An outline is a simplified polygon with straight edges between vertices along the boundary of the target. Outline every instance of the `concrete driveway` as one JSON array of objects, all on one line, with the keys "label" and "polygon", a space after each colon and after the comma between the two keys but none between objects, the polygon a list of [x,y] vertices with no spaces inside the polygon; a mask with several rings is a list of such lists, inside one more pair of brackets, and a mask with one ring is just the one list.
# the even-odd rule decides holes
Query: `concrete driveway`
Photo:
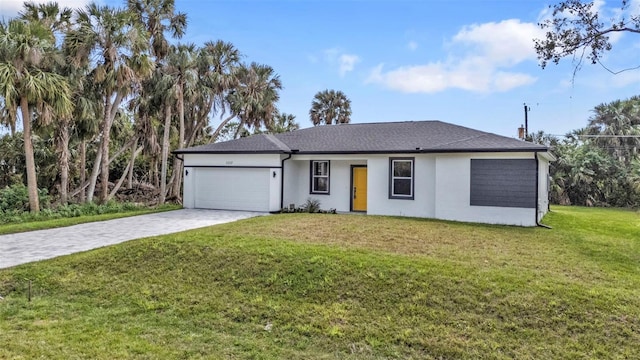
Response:
[{"label": "concrete driveway", "polygon": [[140,238],[179,232],[187,230],[225,223],[258,216],[267,215],[266,213],[234,211],[187,209],[178,210],[82,224],[66,227],[6,235],[0,235],[0,268],[6,268],[21,264],[84,251]]}]

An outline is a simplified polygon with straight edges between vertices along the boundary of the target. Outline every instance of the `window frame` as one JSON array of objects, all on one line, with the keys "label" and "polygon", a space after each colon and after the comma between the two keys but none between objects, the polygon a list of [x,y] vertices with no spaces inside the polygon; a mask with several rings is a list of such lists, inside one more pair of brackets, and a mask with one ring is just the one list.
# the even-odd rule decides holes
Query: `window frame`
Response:
[{"label": "window frame", "polygon": [[[415,194],[415,157],[389,157],[389,199],[414,200]],[[398,177],[394,176],[394,163],[399,161],[406,162],[411,162],[411,177]],[[399,194],[395,194],[394,181],[395,179],[403,180],[407,180],[407,179],[411,181],[410,190],[411,191],[409,195]]]},{"label": "window frame", "polygon": [[[309,193],[319,195],[330,195],[330,172],[331,174],[330,167],[330,160],[310,160],[310,184]],[[316,178],[326,178],[327,187],[326,191],[322,191],[316,190],[314,184]],[[326,175],[314,175],[314,163],[326,163]]]}]

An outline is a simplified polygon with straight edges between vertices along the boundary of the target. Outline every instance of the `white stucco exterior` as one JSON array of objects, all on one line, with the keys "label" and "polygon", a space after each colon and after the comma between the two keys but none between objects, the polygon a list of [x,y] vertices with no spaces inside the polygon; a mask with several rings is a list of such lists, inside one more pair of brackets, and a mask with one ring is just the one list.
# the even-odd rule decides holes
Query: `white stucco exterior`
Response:
[{"label": "white stucco exterior", "polygon": [[[281,184],[282,171],[279,154],[184,154],[184,180],[183,207],[188,208],[206,208],[232,210],[244,210],[274,212],[280,210]],[[199,201],[203,197],[211,201]]]},{"label": "white stucco exterior", "polygon": [[[277,211],[292,204],[299,207],[310,198],[319,200],[323,209],[335,209],[341,212],[352,211],[352,166],[367,166],[367,214],[418,217],[470,222],[527,226],[536,226],[536,214],[539,221],[548,209],[548,169],[550,157],[538,155],[538,214],[535,208],[520,208],[470,205],[471,159],[534,159],[534,152],[503,152],[499,153],[460,153],[438,154],[427,153],[389,154],[316,155],[292,154],[290,159],[288,154],[184,154],[185,169],[184,186],[184,208],[196,207],[198,193],[216,191],[217,185],[198,183],[198,172],[204,169],[214,169],[237,174],[242,169],[266,169],[257,173],[251,183],[266,185],[268,202],[264,211]],[[393,199],[389,197],[389,162],[391,158],[414,158],[414,180],[413,199]],[[330,160],[329,194],[310,194],[311,175],[310,164],[312,160]]]},{"label": "white stucco exterior", "polygon": [[463,153],[461,154],[448,154],[438,155],[436,162],[436,200],[437,204],[435,218],[447,220],[526,226],[535,226],[535,208],[510,208],[487,206],[470,206],[470,169],[471,159],[530,159],[534,157],[534,153]]},{"label": "white stucco exterior", "polygon": [[[526,226],[536,226],[536,208],[511,208],[470,205],[470,167],[471,159],[534,159],[534,153],[506,153],[410,154],[377,155],[373,154],[356,156],[336,155],[306,155],[294,156],[285,162],[284,171],[285,184],[284,205],[294,204],[298,206],[310,198],[319,200],[323,209],[333,208],[346,212],[351,211],[351,165],[366,165],[368,170],[367,214],[433,218],[447,220]],[[389,199],[389,157],[414,158],[414,199]],[[310,194],[310,164],[311,160],[331,160],[330,194]],[[538,219],[542,219],[548,208],[547,182],[549,161],[539,156],[538,205]]]}]

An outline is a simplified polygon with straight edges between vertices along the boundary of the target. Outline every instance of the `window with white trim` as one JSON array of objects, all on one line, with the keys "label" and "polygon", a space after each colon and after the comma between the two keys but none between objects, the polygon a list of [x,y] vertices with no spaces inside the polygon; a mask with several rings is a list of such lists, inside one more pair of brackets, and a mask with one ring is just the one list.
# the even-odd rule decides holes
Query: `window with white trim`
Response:
[{"label": "window with white trim", "polygon": [[310,194],[329,194],[330,167],[330,161],[326,160],[312,160],[310,165],[311,169],[311,175]]},{"label": "window with white trim", "polygon": [[410,200],[414,199],[414,158],[390,158],[389,185],[389,198],[394,199],[406,199]]}]

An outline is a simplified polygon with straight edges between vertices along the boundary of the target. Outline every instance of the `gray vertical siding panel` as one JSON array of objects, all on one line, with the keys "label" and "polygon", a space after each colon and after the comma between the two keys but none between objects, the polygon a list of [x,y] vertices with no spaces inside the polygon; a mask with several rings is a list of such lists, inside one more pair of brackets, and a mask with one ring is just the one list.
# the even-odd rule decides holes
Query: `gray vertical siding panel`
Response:
[{"label": "gray vertical siding panel", "polygon": [[471,159],[470,206],[485,206],[531,208],[536,208],[536,159]]}]

